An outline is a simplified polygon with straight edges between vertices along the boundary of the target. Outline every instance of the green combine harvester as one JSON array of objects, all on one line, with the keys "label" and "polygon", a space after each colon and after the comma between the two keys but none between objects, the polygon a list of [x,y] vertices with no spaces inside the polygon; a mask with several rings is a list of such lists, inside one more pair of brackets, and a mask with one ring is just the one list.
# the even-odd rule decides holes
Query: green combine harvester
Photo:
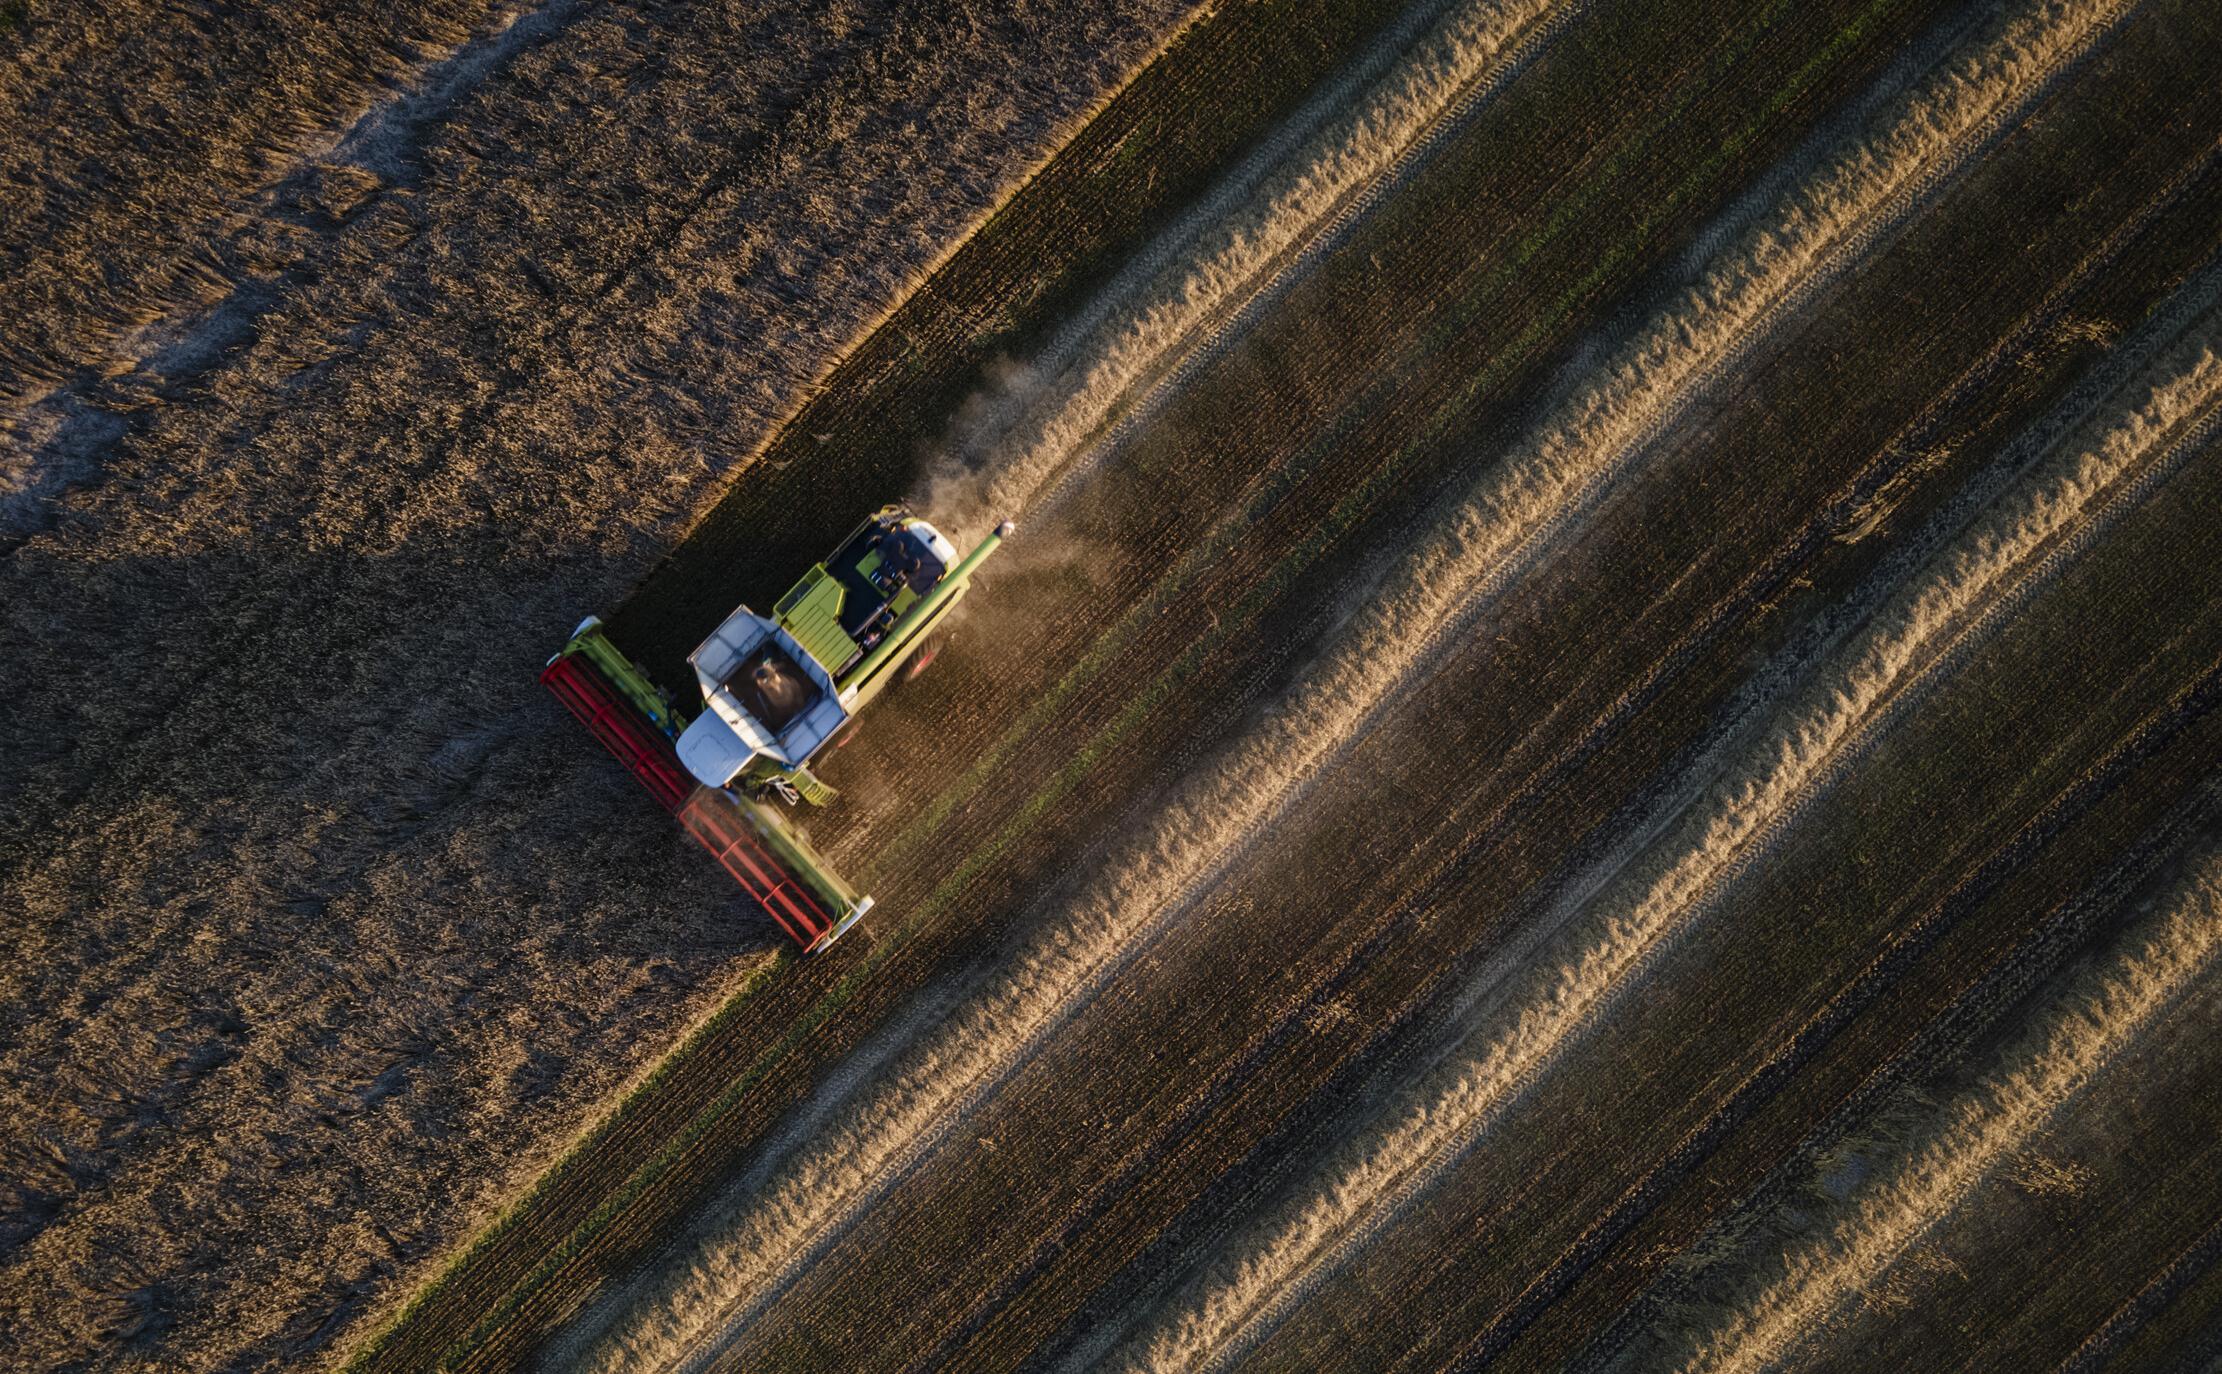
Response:
[{"label": "green combine harvester", "polygon": [[742,605],[688,656],[705,709],[690,722],[661,690],[605,636],[599,617],[588,617],[539,678],[644,784],[808,953],[827,947],[872,907],[814,850],[783,814],[791,805],[827,805],[837,794],[811,771],[810,761],[843,733],[863,707],[889,683],[965,593],[976,570],[1014,528],[1007,521],[960,561],[942,533],[901,506],[888,506],[870,518],[780,598],[767,618]]}]

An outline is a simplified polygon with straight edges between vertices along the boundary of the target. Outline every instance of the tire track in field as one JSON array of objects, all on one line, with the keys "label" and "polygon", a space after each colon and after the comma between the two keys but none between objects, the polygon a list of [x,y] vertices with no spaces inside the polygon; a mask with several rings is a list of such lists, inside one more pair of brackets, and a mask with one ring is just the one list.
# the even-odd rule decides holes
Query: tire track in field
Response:
[{"label": "tire track in field", "polygon": [[2056,1117],[2120,1052],[2166,1014],[2183,993],[2211,972],[2222,949],[2222,855],[2207,853],[2133,949],[2086,975],[2046,1020],[1995,1061],[1986,1081],[1952,1105],[1925,1144],[1886,1179],[1875,1184],[1834,1234],[1785,1257],[1782,1275],[1698,1343],[1682,1368],[1711,1374],[1771,1367],[1796,1356],[1808,1338],[1821,1333],[1865,1287],[1961,1206],[1974,1189]]},{"label": "tire track in field", "polygon": [[[1582,11],[1582,0],[1473,0],[1455,8],[1373,85],[1366,101],[1279,162],[1262,182],[1247,162],[1238,182],[1257,189],[1239,210],[1215,196],[1219,218],[1207,238],[1201,228],[1166,236],[1146,261],[1153,277],[1144,285],[1126,275],[1092,310],[1085,331],[1067,328],[1037,367],[1055,372],[1049,391],[1006,428],[960,447],[964,467],[929,479],[928,507],[953,513],[968,536],[1014,510],[1034,516],[1054,510],[1387,198]],[[1347,80],[1307,105],[1303,120],[1315,122],[1350,105],[1357,81]],[[1409,34],[1392,34],[1382,47],[1409,42]]]},{"label": "tire track in field", "polygon": [[[1695,1283],[1703,1268],[1687,1260],[1710,1238],[1737,1234],[1744,1220],[1783,1206],[1804,1182],[1791,1163],[1822,1157],[1922,1067],[1966,1051],[2000,1016],[2056,976],[2158,871],[2212,829],[2222,810],[2222,784],[2209,781],[2169,807],[2092,881],[2056,905],[2020,938],[2001,944],[1980,970],[1970,970],[1951,999],[1819,1117],[1791,1152],[1777,1157],[1748,1193],[1680,1248],[1682,1254],[1586,1341],[1563,1367],[1573,1374],[1594,1374],[1628,1365],[1641,1334],[1660,1328],[1666,1312],[1698,1307]],[[2062,833],[2084,822],[2111,792],[2128,782],[2222,702],[2222,662],[2159,709],[1945,896],[1934,912],[1893,940],[1874,961],[1689,1137],[1726,1136],[1763,1104],[1738,1105],[1768,1074],[1793,1074],[1826,1048],[1824,1043],[1799,1044],[1835,1034],[1830,1027],[1862,1014],[1911,965],[1926,956],[1952,924],[1990,900]],[[1476,1344],[1485,1359],[1496,1350],[1484,1339]]]},{"label": "tire track in field", "polygon": [[2222,422],[2222,365],[2212,319],[2195,340],[2165,362],[2149,399],[2086,447],[2056,448],[1898,596],[1838,659],[1839,670],[1807,687],[1799,711],[1757,744],[1729,777],[1711,787],[1710,809],[1685,816],[1660,851],[1665,871],[1633,882],[1609,872],[1573,894],[1541,925],[1544,936],[1585,909],[1627,907],[1524,993],[1524,1004],[1495,1018],[1506,1026],[1484,1049],[1441,1071],[1395,1121],[1352,1152],[1244,1256],[1225,1261],[1181,1313],[1132,1354],[1133,1365],[1163,1369],[1218,1369],[1262,1340],[1456,1162],[1657,957],[1674,935],[1709,909],[1882,734],[2117,518],[2166,478]]},{"label": "tire track in field", "polygon": [[2222,1260],[2222,1217],[2218,1217],[2202,1234],[2176,1253],[2146,1284],[2128,1298],[2059,1365],[2060,1374],[2096,1374],[2116,1357],[2125,1345],[2172,1301]]},{"label": "tire track in field", "polygon": [[[1684,1134],[1543,1271],[1457,1350],[1444,1367],[1461,1371],[1482,1368],[1499,1356],[1694,1173],[1815,1060],[1827,1053],[1836,1036],[1900,984],[1962,919],[1988,901],[2069,828],[2082,822],[2164,751],[2176,747],[2222,700],[2222,661],[2196,683],[2145,717],[2122,740],[1905,927],[1892,931],[1869,963],[1739,1081],[1714,1110]],[[1806,1157],[1914,1069],[1965,1045],[2009,1006],[2047,979],[2087,940],[2098,917],[2113,909],[2167,857],[2180,853],[2194,817],[2212,810],[2212,796],[2163,820],[2100,879],[2057,908],[2037,929],[1978,970],[1932,1020],[1864,1075],[1805,1137],[1798,1151]],[[1567,1369],[1595,1369],[1655,1315],[1672,1279],[1664,1279],[1632,1301]],[[1779,1168],[1759,1179],[1754,1197],[1779,1197],[1784,1176]]]},{"label": "tire track in field", "polygon": [[[1852,147],[1790,195],[1783,215],[1736,242],[1697,289],[1632,342],[1603,382],[1580,394],[1534,442],[1449,513],[1355,632],[1230,759],[1173,805],[1134,854],[1099,878],[1077,908],[1022,957],[833,1144],[794,1166],[780,1187],[661,1296],[647,1300],[596,1354],[603,1368],[637,1367],[685,1357],[717,1321],[719,1336],[734,1334],[1094,995],[1121,967],[1233,866],[1245,847],[1301,796],[1322,762],[1361,734],[1421,664],[1576,523],[1570,505],[1583,510],[1708,387],[1959,169],[2100,37],[2125,4],[2046,5],[1999,27],[1905,104],[1880,135]],[[1434,636],[1412,637],[1411,624],[1439,624]]]}]

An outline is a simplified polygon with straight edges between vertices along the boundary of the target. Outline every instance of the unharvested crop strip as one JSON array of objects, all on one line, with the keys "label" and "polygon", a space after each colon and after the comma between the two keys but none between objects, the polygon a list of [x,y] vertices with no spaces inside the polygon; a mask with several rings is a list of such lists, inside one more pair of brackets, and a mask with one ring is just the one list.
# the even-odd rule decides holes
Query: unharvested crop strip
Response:
[{"label": "unharvested crop strip", "polygon": [[[98,367],[54,356],[50,389],[41,395],[0,396],[0,438],[11,439],[24,456],[0,466],[0,559],[51,525],[58,503],[70,492],[96,480],[154,406],[175,404],[290,294],[323,270],[317,259],[332,252],[334,238],[412,182],[407,167],[417,143],[471,91],[524,49],[577,20],[590,0],[539,0],[536,4],[509,8],[442,51],[381,74],[387,93],[289,153],[291,166],[207,231],[211,239],[162,269],[133,315],[105,319],[110,338],[77,340],[80,349],[97,344],[108,356]],[[338,214],[320,216],[318,238],[289,250],[286,266],[240,270],[237,244],[321,201],[320,179],[335,174],[367,179],[370,193]]]},{"label": "unharvested crop strip", "polygon": [[[16,199],[0,217],[11,242],[0,243],[7,283],[5,336],[0,338],[0,434],[19,439],[24,411],[55,390],[113,370],[109,358],[124,356],[115,340],[234,283],[220,265],[215,243],[250,201],[332,146],[383,87],[392,89],[477,42],[492,8],[482,0],[433,0],[404,7],[347,4],[309,5],[298,18],[286,11],[224,16],[197,42],[175,43],[162,34],[156,14],[110,14],[104,22],[131,30],[92,50],[68,55],[55,86],[34,91],[17,61],[0,66],[0,93],[10,130],[29,133],[62,109],[97,104],[103,79],[125,79],[136,85],[126,118],[95,118],[59,139],[11,139],[17,178],[41,184],[39,196]],[[191,156],[180,155],[175,140],[149,139],[135,119],[179,113],[162,105],[179,98],[161,83],[179,79],[208,98]],[[48,165],[49,156],[72,154],[103,170],[97,177],[76,177],[77,167]],[[41,21],[61,30],[60,16]]]},{"label": "unharvested crop strip", "polygon": [[[218,683],[218,694],[221,695],[222,685],[228,680],[230,686],[238,686],[240,669],[236,657],[222,651],[223,639],[219,637],[218,648],[200,655],[201,661],[192,665],[196,672],[190,676],[183,676],[183,681],[188,690],[198,690],[200,680],[212,680]],[[153,960],[158,966],[162,956],[162,947],[158,945],[143,946],[144,952],[130,952],[127,958],[118,960],[111,968],[109,981],[113,982],[115,977],[120,975],[120,970],[128,968],[142,960]],[[297,607],[300,603],[288,597],[272,596],[265,599],[262,606],[256,606],[251,599],[248,603],[251,611],[268,608],[282,614],[282,608],[289,605]],[[78,1176],[89,1183],[94,1181],[94,1170],[106,1167],[106,1162],[97,1158],[85,1160],[86,1171]],[[171,1104],[159,1101],[140,1104],[140,1112],[143,1119],[151,1120],[156,1105],[167,1109]],[[194,1088],[195,1097],[201,1101],[206,1101],[215,1096],[214,1090],[207,1084],[197,1084]],[[160,689],[174,689],[180,685],[180,678],[166,673],[161,675]],[[219,586],[225,579],[225,574],[215,571],[218,565],[215,560],[210,560],[209,571]],[[316,878],[308,889],[313,892],[322,889],[327,895],[330,890],[323,878]],[[200,679],[197,671],[213,671],[218,675],[213,679]],[[253,379],[250,373],[247,378],[231,378],[225,380],[252,385]],[[151,757],[161,757],[165,751],[151,749],[143,752]],[[258,445],[243,442],[240,446],[240,452],[255,449]],[[218,481],[218,490],[222,489],[228,479],[237,473]],[[228,567],[233,560],[222,560],[222,566]],[[372,366],[376,366],[375,359],[382,355],[374,354],[370,355],[373,360]],[[138,768],[133,768],[127,777],[139,772]],[[156,690],[157,699],[165,693],[161,690]],[[99,1178],[98,1182],[104,1186],[108,1180]],[[217,618],[228,623],[228,616]],[[303,601],[314,600],[318,598],[304,597]],[[259,467],[260,453],[254,466]],[[467,1173],[463,1176],[467,1179],[471,1175]],[[386,353],[387,358],[394,356]],[[200,574],[195,573],[196,580]],[[235,641],[233,647],[238,647]]]},{"label": "unharvested crop strip", "polygon": [[[515,1218],[523,1214],[533,1203],[547,1201],[555,1192],[576,1182],[567,1167],[577,1159],[575,1149],[548,1175],[543,1177],[528,1196],[504,1212],[504,1217],[482,1232],[465,1253],[452,1261],[446,1273],[431,1286],[417,1294],[395,1323],[402,1327],[425,1311],[426,1305],[437,1292],[452,1300],[455,1291],[445,1288],[449,1278],[462,1272],[486,1253],[487,1244]],[[749,979],[710,1023],[704,1025],[687,1041],[690,1047],[718,1028],[731,1024],[732,1012],[767,981],[761,976]],[[606,1139],[610,1132],[638,1122],[621,1110],[586,1134],[590,1142]],[[395,1326],[377,1333],[358,1358],[384,1357],[388,1352],[388,1339]],[[658,1068],[650,1083],[662,1083],[670,1076],[668,1071],[690,1059],[684,1049]],[[1097,103],[1099,107],[1116,94],[1114,90]],[[987,217],[992,219],[999,211],[990,211]],[[503,1276],[491,1275],[499,1283]]]},{"label": "unharvested crop strip", "polygon": [[1151,1368],[1209,1367],[1248,1348],[1284,1319],[1319,1276],[1337,1269],[1459,1157],[1653,959],[1671,936],[1712,903],[1897,713],[2063,565],[2068,555],[2178,463],[2214,417],[2207,408],[2222,388],[2222,365],[2202,343],[2178,376],[2164,378],[2152,399],[2086,450],[2057,453],[2027,477],[1840,656],[1838,669],[1715,790],[1713,806],[1688,816],[1663,852],[1665,871],[1637,885],[1623,880],[1603,900],[1581,906],[1626,907],[1500,1018],[1506,1028],[1472,1056],[1456,1063],[1392,1125],[1320,1181],[1316,1190],[1245,1257],[1232,1263],[1135,1358]]},{"label": "unharvested crop strip", "polygon": [[2108,962],[1994,1066],[1983,1084],[1949,1107],[1933,1135],[1889,1176],[1865,1190],[1854,1213],[1827,1238],[1786,1255],[1782,1275],[1714,1330],[1699,1338],[1683,1367],[1695,1371],[1734,1371],[1773,1366],[1795,1355],[1802,1337],[1822,1331],[1849,1300],[1946,1218],[2006,1159],[2042,1131],[2115,1058],[2211,972],[2222,949],[2222,861],[2209,852],[2129,952]]}]

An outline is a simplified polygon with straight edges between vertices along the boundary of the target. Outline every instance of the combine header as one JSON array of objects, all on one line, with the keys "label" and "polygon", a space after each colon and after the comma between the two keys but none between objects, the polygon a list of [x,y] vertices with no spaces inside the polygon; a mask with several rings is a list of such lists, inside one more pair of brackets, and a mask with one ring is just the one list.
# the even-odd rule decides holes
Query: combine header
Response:
[{"label": "combine header", "polygon": [[875,514],[781,598],[768,618],[742,605],[688,656],[705,709],[690,723],[661,690],[609,641],[598,617],[589,617],[539,675],[543,682],[808,953],[826,948],[873,906],[837,874],[784,816],[786,806],[828,804],[837,794],[808,765],[894,676],[967,590],[973,573],[1014,528],[1006,522],[960,562],[945,536],[898,505]]}]

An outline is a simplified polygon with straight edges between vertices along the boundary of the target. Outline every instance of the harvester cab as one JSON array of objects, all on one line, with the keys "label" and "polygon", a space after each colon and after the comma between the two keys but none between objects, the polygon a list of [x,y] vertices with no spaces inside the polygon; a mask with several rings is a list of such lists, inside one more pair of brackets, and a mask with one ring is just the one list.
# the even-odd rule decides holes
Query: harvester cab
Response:
[{"label": "harvester cab", "polygon": [[971,571],[1004,535],[1002,529],[961,565],[950,542],[929,524],[892,505],[867,520],[781,598],[768,618],[744,606],[732,613],[688,658],[708,708],[679,738],[678,753],[691,774],[708,787],[733,787],[823,805],[835,795],[808,770],[808,762],[888,680],[890,670],[928,635],[968,586]]},{"label": "harvester cab", "polygon": [[688,656],[705,709],[690,724],[590,617],[542,672],[541,678],[809,952],[825,948],[871,907],[815,852],[782,813],[788,804],[828,804],[836,795],[808,765],[894,677],[963,597],[977,568],[1013,530],[1007,521],[960,562],[946,536],[899,505],[875,513],[762,615],[743,605],[733,612]]}]

